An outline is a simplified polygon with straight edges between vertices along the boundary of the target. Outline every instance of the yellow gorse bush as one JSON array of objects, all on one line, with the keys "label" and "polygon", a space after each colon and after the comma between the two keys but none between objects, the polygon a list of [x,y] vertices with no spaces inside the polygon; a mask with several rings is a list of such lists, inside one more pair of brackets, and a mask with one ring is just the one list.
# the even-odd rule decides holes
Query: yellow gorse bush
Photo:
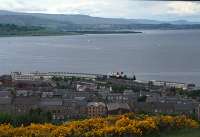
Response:
[{"label": "yellow gorse bush", "polygon": [[134,136],[141,136],[159,132],[168,129],[168,130],[172,129],[191,128],[199,128],[199,123],[185,116],[145,116],[139,117],[133,114],[126,115],[114,116],[110,116],[106,118],[96,118],[79,121],[74,121],[66,123],[61,125],[43,124],[32,124],[28,126],[24,127],[24,126],[14,128],[14,127],[8,124],[4,124],[0,125],[0,137],[113,137]]}]

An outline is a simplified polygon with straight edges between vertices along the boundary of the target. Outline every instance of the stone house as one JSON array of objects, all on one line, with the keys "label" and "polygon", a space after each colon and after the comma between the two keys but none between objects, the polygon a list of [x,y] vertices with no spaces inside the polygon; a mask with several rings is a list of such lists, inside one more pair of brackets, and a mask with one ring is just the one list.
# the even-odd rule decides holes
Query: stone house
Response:
[{"label": "stone house", "polygon": [[87,105],[87,113],[88,117],[91,117],[89,118],[93,117],[97,117],[106,116],[107,112],[107,109],[105,103],[101,102],[89,102]]},{"label": "stone house", "polygon": [[47,112],[51,112],[52,116],[53,119],[56,120],[64,120],[66,112],[66,111],[63,106],[63,100],[59,98],[41,98],[40,102],[39,103],[39,108],[40,108],[45,111]]},{"label": "stone house", "polygon": [[65,118],[69,119],[72,118],[72,119],[83,118],[87,117],[87,103],[84,97],[76,97],[73,99],[63,99],[63,105],[66,112],[65,114]]},{"label": "stone house", "polygon": [[157,113],[170,114],[174,114],[175,112],[174,103],[167,103],[156,102],[152,103],[152,110],[153,108],[152,113]]},{"label": "stone house", "polygon": [[39,98],[40,97],[31,96],[23,97],[25,96],[21,96],[19,97],[15,97],[13,100],[13,108],[12,113],[16,115],[27,114],[29,113],[31,109],[35,109],[38,108]]},{"label": "stone house", "polygon": [[10,91],[0,91],[0,112],[3,113],[9,113],[10,115],[12,108],[12,97]]},{"label": "stone house", "polygon": [[9,86],[7,87],[12,86],[13,82],[12,84],[12,79],[11,75],[3,75],[1,76],[0,77],[0,81],[3,87],[4,86]]}]

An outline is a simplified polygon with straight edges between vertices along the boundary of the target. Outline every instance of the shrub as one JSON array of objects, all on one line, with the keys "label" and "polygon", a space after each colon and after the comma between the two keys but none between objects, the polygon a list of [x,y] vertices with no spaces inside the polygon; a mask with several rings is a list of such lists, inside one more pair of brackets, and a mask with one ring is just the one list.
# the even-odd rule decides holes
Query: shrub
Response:
[{"label": "shrub", "polygon": [[161,132],[162,131],[175,129],[194,128],[198,128],[199,124],[195,121],[185,116],[150,116],[146,115],[142,116],[134,116],[134,114],[125,114],[127,115],[111,116],[104,118],[96,118],[79,121],[74,121],[66,123],[61,125],[43,124],[32,124],[28,126],[14,127],[9,124],[4,124],[0,125],[0,137],[56,137],[122,137],[127,136],[131,137],[142,136]]}]

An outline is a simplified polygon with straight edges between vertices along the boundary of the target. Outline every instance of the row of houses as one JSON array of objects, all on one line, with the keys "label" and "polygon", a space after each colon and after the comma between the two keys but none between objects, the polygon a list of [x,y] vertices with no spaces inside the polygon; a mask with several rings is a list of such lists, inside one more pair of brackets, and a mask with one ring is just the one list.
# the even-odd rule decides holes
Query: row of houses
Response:
[{"label": "row of houses", "polygon": [[186,114],[184,115],[199,117],[199,111],[198,113],[199,108],[199,104],[185,104],[169,103],[153,102],[154,103],[140,102],[136,104],[135,103],[136,108],[135,111],[138,112],[150,113],[157,114]]},{"label": "row of houses", "polygon": [[[35,109],[39,108],[44,111],[49,112],[51,112],[53,119],[62,120],[66,119],[70,119],[90,117],[105,116],[109,114],[117,113],[120,114],[123,112],[130,112],[131,110],[128,104],[126,103],[106,103],[108,104],[101,102],[90,102],[86,101],[85,97],[74,97],[73,99],[67,98],[54,98],[56,97],[50,98],[41,98],[37,96],[20,96],[12,97],[9,91],[0,91],[0,112],[5,113],[13,114],[16,115],[29,114],[29,112],[33,109]],[[125,110],[126,111],[121,111],[121,110]]]},{"label": "row of houses", "polygon": [[[37,72],[33,74],[31,73],[27,75],[17,72],[10,76],[6,76],[2,78],[2,83],[10,85],[11,89],[14,87],[14,90],[6,91],[0,91],[0,112],[9,113],[16,115],[26,114],[30,112],[30,110],[40,108],[44,111],[51,112],[53,119],[63,120],[64,119],[92,117],[105,116],[111,114],[120,114],[130,112],[162,113],[169,114],[181,114],[194,115],[200,118],[199,109],[199,102],[197,102],[192,99],[187,98],[183,98],[174,94],[173,90],[168,92],[168,88],[149,89],[150,85],[151,86],[149,82],[146,83],[135,80],[114,79],[112,78],[107,81],[113,85],[124,85],[132,88],[132,89],[123,91],[118,93],[107,87],[99,89],[98,88],[96,83],[91,81],[83,80],[78,81],[70,82],[70,88],[66,88],[68,85],[68,83],[63,83],[67,85],[62,88],[62,86],[58,87],[55,85],[55,81],[49,80],[48,77],[50,73],[45,74]],[[167,86],[171,87],[177,86],[177,89],[182,86],[183,89],[183,86],[181,82],[178,86],[177,83],[164,83],[163,86],[161,81],[161,83],[152,83],[159,87]],[[68,75],[65,73],[51,73],[57,75]]]},{"label": "row of houses", "polygon": [[133,92],[129,91],[122,93],[96,92],[95,94],[90,92],[73,92],[67,91],[69,92],[63,91],[48,92],[28,91],[24,90],[22,91],[20,90],[16,92],[15,96],[12,95],[10,91],[0,91],[0,112],[13,114],[18,115],[25,114],[29,113],[31,109],[35,109],[40,108],[44,111],[51,113],[54,119],[58,119],[62,120],[64,119],[90,117],[105,116],[111,114],[120,114],[130,112],[140,112],[153,113],[176,114],[180,114],[195,115],[196,117],[200,117],[199,110],[199,103],[191,99],[185,99],[178,97],[163,97],[154,94],[147,96],[146,100],[141,102],[137,100],[141,95]]}]

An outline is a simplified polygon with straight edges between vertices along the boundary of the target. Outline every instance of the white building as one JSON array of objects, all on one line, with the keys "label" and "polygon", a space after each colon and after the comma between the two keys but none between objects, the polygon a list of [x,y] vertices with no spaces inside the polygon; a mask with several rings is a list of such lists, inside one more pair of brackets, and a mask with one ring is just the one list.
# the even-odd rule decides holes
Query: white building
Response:
[{"label": "white building", "polygon": [[30,74],[26,73],[28,74],[23,74],[20,72],[12,72],[11,75],[12,79],[16,81],[34,81],[35,79],[34,75]]},{"label": "white building", "polygon": [[187,89],[187,84],[183,83],[175,82],[164,81],[160,81],[152,80],[151,83],[152,81],[153,85],[157,86],[161,86],[171,88],[183,89]]},{"label": "white building", "polygon": [[93,78],[102,77],[102,75],[98,74],[82,73],[78,73],[62,72],[49,72],[45,73],[37,71],[35,72],[28,73],[16,72],[12,72],[11,75],[13,80],[17,80],[32,81],[41,79],[45,79],[47,80],[52,78],[53,77],[76,77],[89,78]]}]

